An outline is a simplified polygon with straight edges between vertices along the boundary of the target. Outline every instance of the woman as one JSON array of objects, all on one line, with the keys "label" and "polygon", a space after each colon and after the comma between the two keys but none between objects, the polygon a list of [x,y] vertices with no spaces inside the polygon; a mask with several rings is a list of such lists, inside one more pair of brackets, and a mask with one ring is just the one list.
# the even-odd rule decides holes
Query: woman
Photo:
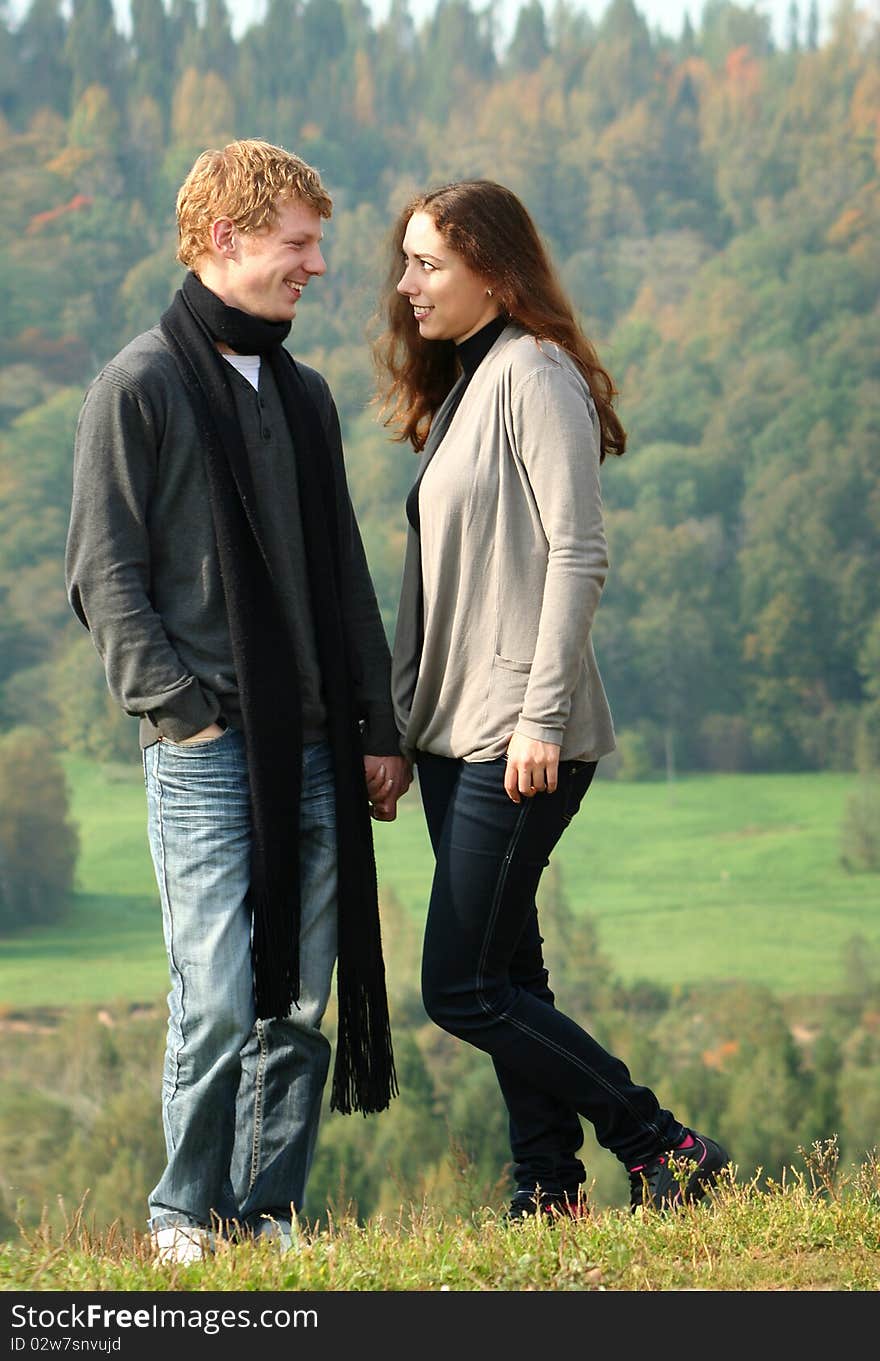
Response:
[{"label": "woman", "polygon": [[535,896],[542,869],[587,792],[599,758],[615,747],[612,723],[589,634],[607,570],[598,467],[607,453],[623,454],[626,437],[611,403],[616,390],[575,319],[528,213],[513,192],[491,181],[467,181],[428,192],[406,206],[394,233],[394,259],[384,301],[387,328],[376,347],[387,420],[422,456],[407,506],[410,529],[394,649],[393,684],[403,750],[415,762],[436,865],[426,929],[422,977],[425,1008],[439,1026],[491,1055],[507,1109],[517,1190],[507,1216],[578,1213],[584,1169],[577,1155],[583,1139],[579,1113],[593,1122],[598,1142],[623,1161],[632,1179],[632,1208],[700,1198],[729,1158],[717,1143],[686,1128],[583,1029],[555,1008],[542,953]]}]

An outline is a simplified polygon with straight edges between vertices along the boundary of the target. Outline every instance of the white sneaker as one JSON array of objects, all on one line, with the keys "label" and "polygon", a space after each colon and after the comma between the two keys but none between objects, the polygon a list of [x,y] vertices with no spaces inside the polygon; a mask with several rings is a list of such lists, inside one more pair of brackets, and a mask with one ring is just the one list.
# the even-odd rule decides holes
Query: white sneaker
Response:
[{"label": "white sneaker", "polygon": [[284,1253],[291,1251],[298,1244],[296,1232],[291,1220],[285,1219],[276,1220],[273,1216],[262,1216],[253,1229],[253,1235],[255,1242],[270,1244],[279,1252]]},{"label": "white sneaker", "polygon": [[206,1230],[196,1226],[176,1225],[155,1230],[151,1234],[151,1240],[156,1256],[156,1265],[186,1263],[203,1260],[210,1247],[210,1235]]}]

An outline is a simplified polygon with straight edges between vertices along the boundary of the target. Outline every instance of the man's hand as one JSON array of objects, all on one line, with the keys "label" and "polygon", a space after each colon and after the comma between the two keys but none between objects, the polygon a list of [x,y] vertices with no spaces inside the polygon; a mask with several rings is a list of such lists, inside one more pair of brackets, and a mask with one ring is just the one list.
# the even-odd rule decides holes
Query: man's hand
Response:
[{"label": "man's hand", "polygon": [[368,756],[363,757],[368,797],[371,805],[371,816],[376,820],[395,821],[397,801],[408,789],[412,781],[412,766],[403,756]]},{"label": "man's hand", "polygon": [[508,747],[504,786],[508,795],[514,803],[519,804],[522,797],[531,797],[540,792],[554,793],[557,786],[560,745],[531,739],[514,732]]}]

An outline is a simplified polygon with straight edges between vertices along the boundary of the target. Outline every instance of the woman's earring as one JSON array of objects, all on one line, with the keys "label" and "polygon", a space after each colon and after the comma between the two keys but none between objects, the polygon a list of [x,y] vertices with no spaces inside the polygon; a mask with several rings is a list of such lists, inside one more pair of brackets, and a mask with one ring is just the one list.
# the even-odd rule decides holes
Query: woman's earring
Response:
[{"label": "woman's earring", "polygon": [[491,297],[493,296],[493,292],[491,288],[488,288],[486,291],[488,296]]}]

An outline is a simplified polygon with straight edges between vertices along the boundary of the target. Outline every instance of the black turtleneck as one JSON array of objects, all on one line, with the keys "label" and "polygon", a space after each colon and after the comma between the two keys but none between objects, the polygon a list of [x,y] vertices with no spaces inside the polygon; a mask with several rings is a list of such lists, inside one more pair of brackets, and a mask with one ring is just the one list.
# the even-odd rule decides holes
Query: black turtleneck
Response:
[{"label": "black turtleneck", "polygon": [[[479,366],[507,325],[509,320],[505,314],[499,314],[479,330],[457,346],[457,355],[463,371],[464,379],[459,388],[449,413],[450,419],[460,403],[467,388]],[[421,479],[419,478],[409,493],[406,503],[406,515],[411,526],[418,533],[420,528],[418,498]]]}]

